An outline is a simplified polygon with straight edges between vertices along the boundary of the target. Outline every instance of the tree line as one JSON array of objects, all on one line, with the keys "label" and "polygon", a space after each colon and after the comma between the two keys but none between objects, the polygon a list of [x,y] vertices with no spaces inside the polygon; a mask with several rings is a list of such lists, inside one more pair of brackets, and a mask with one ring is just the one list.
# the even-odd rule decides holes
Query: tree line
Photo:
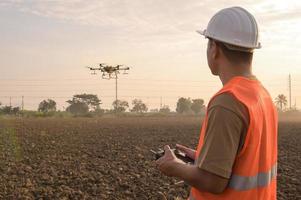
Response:
[{"label": "tree line", "polygon": [[[107,113],[123,113],[128,111],[135,113],[145,113],[149,111],[148,106],[140,99],[135,99],[131,102],[132,106],[130,109],[130,105],[127,101],[121,100],[116,100],[112,103],[113,109],[109,110],[103,109],[102,110],[100,106],[102,103],[98,96],[93,94],[75,94],[72,99],[67,101],[68,105],[66,111],[71,113],[75,115],[81,115],[89,113],[100,113],[98,114]],[[190,114],[188,113],[200,114],[205,108],[203,99],[192,99],[182,97],[178,99],[177,105],[176,112],[182,114]],[[38,111],[46,113],[49,112],[56,112],[56,102],[51,99],[47,99],[49,100],[44,100],[39,104]],[[171,111],[168,105],[164,105],[159,109],[154,109],[150,110],[150,112],[170,113]]]},{"label": "tree line", "polygon": [[[72,99],[65,101],[69,104],[64,111],[77,116],[84,116],[90,114],[95,114],[100,115],[106,113],[123,113],[127,112],[136,113],[144,113],[148,112],[155,113],[162,113],[167,114],[172,112],[168,105],[164,105],[158,109],[149,109],[147,105],[140,99],[136,99],[132,100],[130,108],[130,103],[124,100],[115,100],[112,104],[113,109],[105,109],[101,108],[102,101],[94,94],[87,94],[79,94],[73,95]],[[179,98],[177,103],[176,112],[180,114],[201,114],[205,108],[203,99],[193,99],[181,97]],[[37,111],[46,115],[50,115],[54,113],[58,112],[57,107],[57,103],[52,99],[45,99],[39,103]],[[0,114],[13,114],[15,115],[21,112],[20,107],[2,106],[0,102]]]},{"label": "tree line", "polygon": [[[167,114],[172,112],[168,105],[164,105],[158,109],[148,109],[147,105],[140,99],[134,99],[131,103],[131,108],[129,102],[122,100],[115,100],[112,104],[113,109],[102,109],[100,105],[103,104],[96,94],[83,94],[78,94],[74,95],[71,99],[66,101],[68,105],[65,110],[67,112],[73,115],[78,116],[83,116],[91,114],[95,114],[100,115],[106,113],[123,113],[127,112],[138,113],[144,113],[148,112],[155,113],[162,113]],[[196,115],[205,114],[206,110],[203,99],[193,99],[181,97],[177,100],[176,109],[176,113],[181,114],[194,114]],[[45,99],[39,103],[37,111],[46,115],[50,115],[57,112],[57,104],[54,100],[50,99]],[[274,103],[277,108],[279,112],[290,111],[287,107],[287,100],[285,95],[279,94],[275,99]],[[21,113],[20,107],[15,107],[4,105],[3,106],[0,101],[0,114],[15,115]],[[294,106],[291,110],[298,110]]]}]

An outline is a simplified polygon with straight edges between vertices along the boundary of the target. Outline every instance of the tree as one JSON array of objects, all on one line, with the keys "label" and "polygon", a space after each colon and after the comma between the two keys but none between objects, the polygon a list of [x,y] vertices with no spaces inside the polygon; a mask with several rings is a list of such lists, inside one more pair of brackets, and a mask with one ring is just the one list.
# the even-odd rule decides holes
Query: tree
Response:
[{"label": "tree", "polygon": [[1,109],[1,110],[3,114],[7,114],[7,115],[12,113],[12,106],[3,106]]},{"label": "tree", "polygon": [[192,102],[191,102],[190,98],[186,98],[182,97],[178,99],[176,111],[181,114],[190,112],[191,110],[191,106]]},{"label": "tree", "polygon": [[13,107],[11,111],[11,114],[17,115],[20,111],[20,107]]},{"label": "tree", "polygon": [[72,100],[68,100],[67,103],[71,104],[67,107],[66,111],[70,112],[77,115],[80,114],[85,114],[89,112],[90,111],[95,111],[93,112],[100,110],[100,108],[101,100],[96,96],[98,95],[88,94],[77,94],[73,96]]},{"label": "tree", "polygon": [[281,94],[279,94],[275,99],[276,106],[277,106],[282,112],[284,108],[287,104],[287,100],[285,95]]},{"label": "tree", "polygon": [[20,109],[20,107],[5,106],[4,105],[1,109],[1,113],[8,115],[13,114],[15,115],[19,113]]},{"label": "tree", "polygon": [[164,105],[159,111],[159,112],[164,113],[170,113],[170,109],[168,105]]},{"label": "tree", "polygon": [[76,115],[83,114],[85,114],[89,112],[89,108],[87,104],[82,102],[67,102],[71,104],[67,107],[66,111]]},{"label": "tree", "polygon": [[145,103],[141,102],[143,101],[139,99],[135,99],[132,101],[133,109],[132,107],[131,112],[138,112],[140,113],[147,112],[148,109]]},{"label": "tree", "polygon": [[47,113],[48,112],[52,112],[56,111],[56,102],[54,100],[50,99],[46,100],[42,100],[44,101],[40,102],[38,109],[39,112]]},{"label": "tree", "polygon": [[119,113],[123,112],[127,111],[126,110],[129,106],[128,102],[126,101],[119,100],[115,100],[112,104],[114,108],[114,111]]},{"label": "tree", "polygon": [[91,94],[87,94],[83,93],[85,94],[78,94],[74,95],[72,100],[66,101],[70,104],[77,103],[83,103],[87,105],[89,110],[90,111],[94,111],[100,108],[101,101],[98,97],[97,95]]},{"label": "tree", "polygon": [[204,107],[204,100],[202,99],[193,99],[192,102],[191,106],[191,110],[196,114],[199,114],[202,110]]}]

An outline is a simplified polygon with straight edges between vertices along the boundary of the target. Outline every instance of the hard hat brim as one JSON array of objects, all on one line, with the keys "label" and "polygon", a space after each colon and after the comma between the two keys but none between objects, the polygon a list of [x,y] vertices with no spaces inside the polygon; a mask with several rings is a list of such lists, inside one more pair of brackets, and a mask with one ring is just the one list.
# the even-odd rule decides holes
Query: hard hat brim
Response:
[{"label": "hard hat brim", "polygon": [[211,38],[220,42],[222,42],[228,44],[232,46],[232,45],[238,47],[236,48],[240,48],[244,49],[242,48],[249,49],[244,51],[250,51],[250,49],[260,49],[262,47],[260,42],[258,42],[257,46],[249,47],[251,46],[244,46],[232,43],[230,43],[221,39],[208,36],[207,33],[207,29],[203,29],[205,30],[196,30],[197,33],[204,36],[206,38]]},{"label": "hard hat brim", "polygon": [[206,29],[202,30],[196,30],[196,32],[206,37],[205,32],[206,34]]}]

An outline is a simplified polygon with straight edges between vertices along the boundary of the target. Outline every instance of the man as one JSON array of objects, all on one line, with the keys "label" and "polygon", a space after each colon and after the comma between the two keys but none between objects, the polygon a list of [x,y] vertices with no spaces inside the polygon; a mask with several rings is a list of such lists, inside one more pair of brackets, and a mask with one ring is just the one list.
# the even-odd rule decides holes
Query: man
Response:
[{"label": "man", "polygon": [[261,47],[258,41],[258,28],[254,17],[245,9],[238,7],[230,7],[222,10],[212,17],[205,31],[198,32],[208,38],[207,53],[207,61],[212,74],[219,76],[224,87],[213,96],[208,105],[206,116],[203,123],[198,146],[196,150],[180,145],[176,147],[195,160],[194,165],[188,165],[177,158],[168,146],[164,146],[165,154],[156,163],[161,172],[169,176],[180,178],[191,186],[189,200],[213,199],[265,200],[276,200],[277,146],[277,114],[270,96],[261,84],[252,73],[252,64],[253,50]]}]

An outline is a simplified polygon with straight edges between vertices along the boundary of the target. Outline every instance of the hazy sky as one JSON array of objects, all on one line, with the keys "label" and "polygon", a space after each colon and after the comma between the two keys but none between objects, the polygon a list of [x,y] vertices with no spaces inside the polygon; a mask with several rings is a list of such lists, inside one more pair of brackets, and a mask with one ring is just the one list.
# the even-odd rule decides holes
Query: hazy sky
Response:
[{"label": "hazy sky", "polygon": [[162,95],[162,103],[174,108],[178,97],[204,98],[207,104],[209,99],[221,86],[218,78],[211,75],[207,66],[206,55],[206,40],[194,31],[206,27],[208,22],[214,13],[223,8],[233,6],[242,6],[251,12],[256,18],[260,28],[260,38],[263,48],[255,52],[253,68],[255,74],[270,91],[273,98],[280,93],[288,95],[288,74],[292,73],[293,93],[292,104],[296,101],[299,107],[301,103],[301,11],[301,1],[277,0],[264,1],[242,0],[238,1],[230,0],[209,1],[193,0],[188,1],[176,0],[66,0],[62,1],[54,0],[0,0],[0,103],[9,104],[9,96],[12,96],[12,104],[16,106],[21,104],[21,96],[25,95],[25,108],[36,109],[40,100],[50,97],[57,101],[59,109],[66,105],[65,101],[71,98],[72,94],[84,92],[98,94],[103,102],[103,107],[109,108],[114,98],[115,80],[103,80],[99,76],[92,76],[85,66],[95,66],[101,62],[112,64],[125,64],[131,67],[129,74],[120,76],[119,85],[119,99],[130,100],[135,97],[140,98],[148,104],[150,108],[160,107],[160,98]]}]

